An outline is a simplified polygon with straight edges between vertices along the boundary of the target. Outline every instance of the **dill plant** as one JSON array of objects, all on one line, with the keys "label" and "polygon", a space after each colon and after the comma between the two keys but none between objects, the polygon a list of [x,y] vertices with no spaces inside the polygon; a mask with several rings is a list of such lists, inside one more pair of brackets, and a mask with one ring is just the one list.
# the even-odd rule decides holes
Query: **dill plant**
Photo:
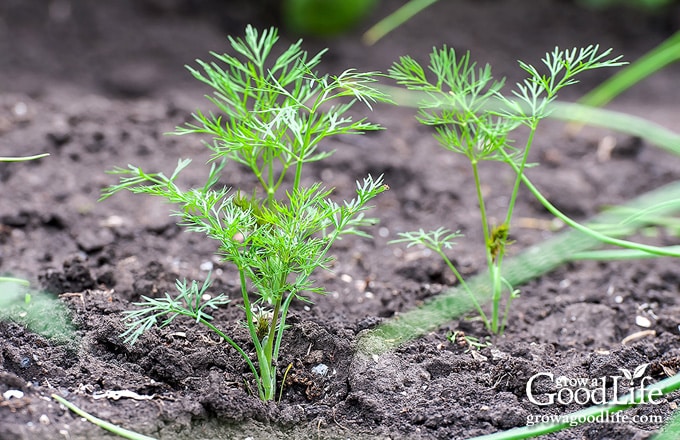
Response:
[{"label": "dill plant", "polygon": [[[293,44],[276,57],[270,56],[279,37],[275,28],[260,32],[248,25],[244,38],[228,38],[236,55],[213,53],[214,62],[198,61],[199,68],[188,67],[195,78],[211,87],[214,92],[209,98],[218,112],[195,112],[191,122],[177,128],[175,135],[202,134],[212,138],[204,144],[213,152],[205,186],[182,190],[176,180],[190,160],[181,158],[173,174],[147,173],[137,166],[113,169],[112,173],[120,176],[120,183],[104,190],[102,199],[122,190],[162,197],[180,208],[175,212],[185,229],[202,233],[218,242],[220,256],[238,269],[245,322],[257,359],[251,360],[247,350],[212,323],[211,310],[230,302],[224,294],[205,300],[211,282],[177,281],[177,295],[158,298],[143,297],[136,310],[126,312],[127,331],[122,335],[132,344],[147,330],[158,323],[165,326],[178,316],[187,316],[208,327],[230,344],[243,358],[255,378],[258,396],[263,400],[275,399],[277,362],[290,304],[294,300],[306,300],[304,292],[323,293],[323,289],[315,285],[312,274],[319,269],[328,269],[332,259],[329,255],[330,246],[346,234],[369,236],[360,229],[376,221],[365,216],[369,201],[387,188],[382,179],[369,176],[357,183],[355,199],[338,203],[331,199],[332,190],[324,188],[320,182],[305,187],[302,182],[304,165],[327,158],[333,153],[319,149],[323,139],[340,134],[358,134],[381,128],[363,119],[355,120],[347,113],[359,101],[371,108],[372,103],[386,100],[386,96],[373,87],[375,74],[348,70],[336,76],[318,74],[315,70],[324,51],[312,56],[301,48],[301,40]],[[239,164],[256,177],[260,187],[235,191],[218,185],[222,170],[229,162]]]},{"label": "dill plant", "polygon": [[[550,114],[550,106],[562,88],[577,83],[575,77],[584,71],[622,65],[621,56],[610,58],[611,49],[600,51],[598,45],[566,50],[556,48],[542,59],[547,72],[543,74],[534,66],[520,61],[519,65],[529,75],[521,82],[516,84],[510,95],[503,95],[504,79],[494,80],[489,64],[479,68],[471,59],[469,52],[458,58],[454,49],[445,46],[432,52],[427,70],[409,56],[402,57],[389,69],[389,76],[407,89],[423,93],[426,97],[419,106],[417,118],[421,123],[436,128],[435,137],[443,148],[466,157],[471,167],[479,208],[486,258],[492,290],[491,317],[487,316],[461,275],[445,252],[462,234],[443,228],[427,232],[422,230],[402,233],[392,243],[405,243],[409,246],[423,245],[437,253],[452,271],[462,287],[470,296],[476,309],[488,330],[497,334],[503,332],[506,325],[511,303],[520,294],[500,273],[509,240],[512,218],[521,182],[525,181],[524,172],[529,165],[528,158],[540,121]],[[514,183],[509,190],[507,207],[499,225],[491,225],[482,189],[480,167],[484,161],[497,161],[508,164],[517,174]],[[529,135],[523,145],[516,146],[511,134],[521,126],[527,127]]]}]

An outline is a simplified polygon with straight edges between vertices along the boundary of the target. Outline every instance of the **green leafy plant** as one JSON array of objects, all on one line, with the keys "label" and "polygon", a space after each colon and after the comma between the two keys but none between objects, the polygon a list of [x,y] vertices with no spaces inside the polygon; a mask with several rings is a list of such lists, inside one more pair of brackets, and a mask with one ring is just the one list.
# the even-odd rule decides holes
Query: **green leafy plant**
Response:
[{"label": "green leafy plant", "polygon": [[[180,159],[174,172],[168,177],[161,173],[148,174],[138,167],[118,168],[111,172],[120,176],[120,183],[105,189],[102,199],[122,190],[162,197],[180,207],[175,214],[189,231],[201,232],[219,243],[219,253],[225,262],[232,263],[238,271],[246,325],[258,359],[251,360],[246,350],[212,324],[209,311],[230,301],[223,295],[203,300],[210,283],[177,282],[178,295],[155,299],[146,297],[138,305],[140,309],[126,313],[126,341],[133,343],[162,317],[166,317],[161,325],[166,325],[179,315],[185,315],[208,327],[229,343],[244,359],[254,376],[259,398],[271,401],[276,394],[276,367],[290,303],[296,299],[307,300],[303,292],[324,293],[311,277],[316,270],[328,268],[332,260],[328,253],[334,242],[347,234],[367,236],[360,228],[376,222],[365,216],[369,201],[388,188],[381,179],[369,176],[357,183],[355,199],[338,203],[330,198],[332,191],[318,182],[306,187],[302,185],[303,169],[306,164],[327,158],[333,153],[320,150],[320,143],[331,135],[359,133],[380,128],[364,119],[354,121],[348,113],[355,103],[362,102],[370,108],[372,103],[387,99],[373,86],[375,74],[348,70],[337,76],[320,75],[315,72],[323,51],[311,57],[301,49],[301,40],[293,44],[273,60],[269,57],[278,38],[276,29],[259,32],[249,25],[243,38],[228,38],[237,56],[213,53],[216,62],[197,61],[201,69],[189,68],[194,76],[215,90],[210,100],[219,110],[219,114],[195,112],[194,121],[176,129],[176,134],[207,134],[213,139],[205,144],[213,154],[205,186],[184,190],[176,182],[181,172],[191,161]],[[260,188],[234,191],[218,185],[221,171],[229,161],[241,164],[257,178]]]},{"label": "green leafy plant", "polygon": [[[600,51],[598,46],[567,50],[556,48],[541,59],[548,73],[541,73],[535,66],[519,61],[520,66],[529,76],[517,85],[509,96],[501,93],[505,80],[494,80],[489,64],[479,69],[471,60],[469,52],[459,58],[453,49],[445,47],[431,52],[428,72],[410,56],[403,57],[389,70],[389,76],[408,89],[422,93],[428,97],[419,105],[418,120],[423,124],[435,127],[437,140],[445,148],[466,157],[471,166],[479,208],[487,263],[492,291],[492,307],[489,319],[462,277],[444,253],[460,235],[441,228],[431,232],[422,231],[401,233],[394,243],[405,243],[409,245],[424,245],[439,254],[450,268],[463,288],[472,298],[474,305],[487,328],[494,333],[502,333],[506,325],[511,303],[519,294],[502,275],[501,268],[509,241],[513,213],[521,182],[527,183],[524,170],[529,166],[528,157],[539,123],[550,114],[550,106],[562,88],[577,83],[576,76],[586,70],[623,65],[619,57],[608,58],[612,50]],[[508,204],[501,223],[495,226],[490,223],[482,188],[479,166],[485,161],[498,161],[509,165],[516,173],[516,179],[510,191]],[[529,134],[523,146],[517,147],[511,137],[513,131],[522,126],[528,128]],[[505,307],[501,312],[504,290],[506,292]],[[546,199],[538,199],[543,203],[549,205]]]}]

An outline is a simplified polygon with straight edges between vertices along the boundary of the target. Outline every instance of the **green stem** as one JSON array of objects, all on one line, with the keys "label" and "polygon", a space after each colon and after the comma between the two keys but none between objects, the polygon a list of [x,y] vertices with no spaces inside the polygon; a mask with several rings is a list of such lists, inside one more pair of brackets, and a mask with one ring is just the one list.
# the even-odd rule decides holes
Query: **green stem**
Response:
[{"label": "green stem", "polygon": [[[264,384],[266,392],[266,400],[274,400],[276,391],[276,362],[278,354],[278,346],[275,351],[275,342],[280,342],[280,338],[277,338],[277,327],[279,327],[279,315],[281,314],[282,298],[282,293],[277,299],[274,306],[269,331],[263,351],[268,366],[267,377],[263,377],[263,381],[268,381]],[[283,286],[285,286],[288,273],[286,272],[281,279],[277,290],[281,291]],[[282,333],[282,327],[279,333]]]},{"label": "green stem", "polygon": [[[488,243],[489,239],[489,233],[487,215],[483,196],[481,186],[478,167],[478,163],[476,159],[472,159],[471,163],[473,171],[474,179],[479,206],[480,211],[483,234],[485,243]],[[490,255],[487,255],[490,263],[491,260]]]},{"label": "green stem", "polygon": [[[680,257],[680,251],[677,251],[675,247],[661,247],[642,244],[626,240],[618,239],[600,233],[571,219],[560,211],[546,199],[525,175],[521,175],[522,181],[532,194],[549,212],[569,226],[598,240],[604,243],[629,249],[636,249],[654,255],[661,256]],[[520,172],[516,164],[509,164],[518,172]],[[504,151],[500,150],[502,154],[507,155]]]},{"label": "green stem", "polygon": [[155,438],[143,435],[136,432],[125,429],[114,424],[103,420],[88,413],[62,397],[56,394],[52,394],[51,397],[77,415],[101,428],[110,432],[120,437],[132,440],[155,440]]},{"label": "green stem", "polygon": [[490,252],[488,245],[490,238],[488,220],[483,196],[482,192],[477,160],[473,158],[471,161],[477,197],[478,199],[483,235],[487,259],[487,265],[493,290],[493,300],[491,324],[490,330],[494,333],[497,333],[498,321],[498,310],[500,299],[500,290],[497,290],[496,278],[497,274],[493,257]]},{"label": "green stem", "polygon": [[513,286],[504,278],[501,279],[505,284],[509,291],[508,300],[507,300],[504,312],[503,321],[501,325],[499,334],[503,334],[507,324],[509,316],[511,304],[513,299],[515,299],[515,294]]},{"label": "green stem", "polygon": [[30,286],[30,282],[27,280],[18,278],[10,277],[0,277],[0,283],[5,282],[10,283],[14,283],[19,284],[26,287]]},{"label": "green stem", "polygon": [[261,385],[260,374],[258,374],[257,370],[247,354],[238,344],[224,333],[211,323],[203,319],[199,319],[199,322],[214,332],[232,346],[241,356],[245,360],[255,377],[258,388],[258,392],[260,399],[264,400],[266,396],[266,386],[263,390],[263,386]]},{"label": "green stem", "polygon": [[492,326],[491,331],[495,334],[499,334],[500,305],[502,294],[502,288],[500,268],[496,262],[493,262],[490,267],[490,273],[492,285],[493,298],[492,307]]},{"label": "green stem", "polygon": [[281,317],[278,325],[279,329],[276,336],[276,341],[275,341],[273,357],[274,361],[278,361],[278,357],[282,339],[285,328],[285,323],[288,311],[290,304],[295,297],[295,293],[291,292],[287,298],[283,305],[281,309]]},{"label": "green stem", "polygon": [[[530,132],[525,146],[524,151],[512,192],[508,207],[505,223],[508,227],[510,226],[521,182],[521,177],[524,173],[529,154],[537,128],[539,121],[534,118],[530,127]],[[503,156],[507,159],[509,156],[506,154]]]},{"label": "green stem", "polygon": [[362,39],[365,44],[370,45],[374,44],[383,37],[438,0],[410,0],[400,8],[377,23],[373,26],[363,35]]},{"label": "green stem", "polygon": [[[503,260],[505,253],[505,248],[507,241],[507,237],[501,241],[498,249],[498,253],[493,261],[494,268],[492,272],[493,294],[493,311],[497,313],[492,320],[492,331],[495,333],[502,333],[508,318],[509,309],[512,293],[512,286],[509,286],[509,294],[503,318],[503,322],[499,330],[498,323],[499,317],[497,316],[500,309],[500,303],[502,296],[502,290],[501,269]],[[508,205],[508,209],[506,214],[505,225],[509,228],[511,223],[521,182],[521,177],[524,173],[529,154],[534,138],[539,120],[535,118],[531,121],[530,132],[527,140],[519,167],[517,170],[517,175]],[[504,154],[505,160],[512,161],[508,154]]]},{"label": "green stem", "polygon": [[433,250],[438,253],[445,262],[449,268],[454,274],[459,283],[470,297],[479,315],[482,319],[486,328],[490,328],[490,323],[487,316],[481,307],[475,296],[462,276],[455,266],[442,250],[441,248],[433,247],[429,248]]},{"label": "green stem", "polygon": [[244,302],[244,308],[246,316],[246,324],[248,328],[250,337],[254,345],[258,360],[260,372],[254,371],[255,378],[258,388],[258,392],[260,396],[261,400],[266,400],[265,378],[269,376],[269,366],[265,357],[263,347],[259,340],[253,317],[251,302],[248,296],[246,276],[243,268],[239,265],[239,273],[242,297]]}]

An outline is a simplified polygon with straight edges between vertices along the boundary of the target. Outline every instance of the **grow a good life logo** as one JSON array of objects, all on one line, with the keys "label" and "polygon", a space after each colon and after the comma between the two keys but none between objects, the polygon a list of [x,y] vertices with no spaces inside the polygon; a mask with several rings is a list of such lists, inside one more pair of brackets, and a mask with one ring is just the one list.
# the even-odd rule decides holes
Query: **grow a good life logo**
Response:
[{"label": "grow a good life logo", "polygon": [[644,374],[649,363],[638,366],[631,371],[625,368],[619,368],[621,375],[604,376],[596,378],[557,376],[549,372],[540,372],[530,377],[526,386],[526,392],[529,402],[539,406],[580,404],[578,405],[619,404],[633,403],[636,396],[645,396],[645,403],[658,404],[657,398],[662,397],[662,391],[658,389],[648,389],[652,378]]}]

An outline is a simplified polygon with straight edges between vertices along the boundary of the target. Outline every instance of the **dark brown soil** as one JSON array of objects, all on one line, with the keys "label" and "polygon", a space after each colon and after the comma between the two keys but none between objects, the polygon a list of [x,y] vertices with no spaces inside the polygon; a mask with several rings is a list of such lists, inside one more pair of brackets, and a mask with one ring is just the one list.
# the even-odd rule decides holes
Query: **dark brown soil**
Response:
[{"label": "dark brown soil", "polygon": [[[484,268],[471,172],[462,160],[437,146],[429,130],[418,125],[411,110],[379,105],[369,117],[387,128],[378,134],[336,139],[326,145],[338,152],[309,175],[337,188],[337,198],[350,197],[355,179],[383,173],[391,189],[376,200],[374,240],[344,240],[335,248],[335,271],[317,275],[329,295],[313,298],[313,305],[294,304],[279,365],[293,365],[280,402],[265,404],[249,394],[247,369],[234,351],[193,322],[178,320],[164,330],[153,329],[133,347],[123,344],[121,314],[141,297],[171,292],[176,278],[204,279],[212,266],[216,290],[231,294],[236,301],[215,313],[215,323],[245,345],[248,337],[240,325],[236,276],[213,255],[217,245],[177,227],[166,204],[125,193],[98,204],[100,189],[116,181],[104,171],[131,163],[152,170],[171,171],[180,156],[196,159],[183,182],[199,183],[207,155],[197,138],[163,136],[205,103],[205,92],[181,66],[212,51],[227,51],[226,35],[241,35],[247,21],[259,26],[272,24],[275,14],[249,2],[143,0],[114,2],[10,0],[0,3],[0,156],[50,153],[50,157],[32,163],[0,164],[0,273],[26,277],[70,310],[78,337],[41,337],[10,320],[0,322],[0,392],[23,390],[24,398],[0,399],[0,439],[98,439],[112,436],[62,408],[49,396],[56,392],[99,418],[162,439],[269,438],[385,438],[460,439],[526,425],[528,417],[576,411],[580,404],[539,407],[527,399],[526,382],[537,372],[551,372],[556,376],[600,378],[650,362],[647,372],[656,382],[680,367],[680,312],[678,264],[670,259],[600,263],[570,263],[521,287],[506,333],[478,352],[446,336],[456,330],[484,339],[487,335],[477,321],[458,317],[388,353],[367,357],[355,353],[362,332],[422,304],[455,283],[442,262],[422,250],[386,244],[400,231],[443,226],[466,233],[451,255],[467,277]],[[535,64],[548,49],[598,43],[634,60],[675,32],[680,24],[677,6],[654,16],[627,9],[592,11],[566,1],[441,1],[371,48],[361,45],[359,31],[331,40],[306,39],[308,50],[330,47],[323,69],[336,74],[347,68],[384,71],[404,53],[424,61],[433,45],[445,43],[493,65],[496,74],[519,80],[518,58]],[[680,178],[680,160],[641,140],[613,134],[618,144],[609,158],[597,154],[600,140],[613,133],[589,128],[569,137],[560,123],[548,122],[540,129],[533,159],[543,163],[529,175],[560,209],[582,221],[607,205],[618,204]],[[647,79],[616,100],[610,107],[647,118],[672,130],[680,125],[680,64]],[[524,192],[519,203],[509,258],[552,235],[544,226],[551,217]],[[646,439],[660,428],[659,423],[593,423],[548,437],[555,439]],[[500,167],[486,168],[491,215],[501,212],[512,173]],[[668,417],[679,401],[675,393],[660,403],[631,410],[626,414]],[[583,77],[583,83],[566,92],[565,99],[578,97],[612,73],[599,71]],[[644,329],[635,323],[638,316],[648,319],[654,334],[622,345],[623,338]],[[225,186],[248,186],[250,179],[235,166],[225,175]],[[373,20],[396,8],[402,1],[383,1]],[[141,397],[100,398],[103,392],[134,392]],[[330,367],[328,376],[314,375],[312,368],[322,363]],[[51,323],[57,310],[51,306],[38,324]]]}]

